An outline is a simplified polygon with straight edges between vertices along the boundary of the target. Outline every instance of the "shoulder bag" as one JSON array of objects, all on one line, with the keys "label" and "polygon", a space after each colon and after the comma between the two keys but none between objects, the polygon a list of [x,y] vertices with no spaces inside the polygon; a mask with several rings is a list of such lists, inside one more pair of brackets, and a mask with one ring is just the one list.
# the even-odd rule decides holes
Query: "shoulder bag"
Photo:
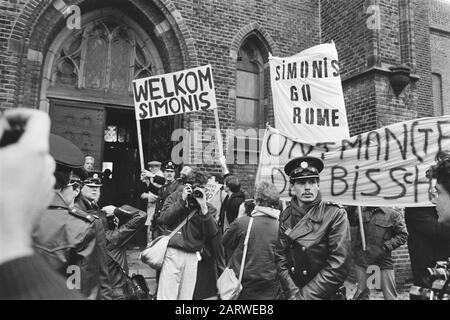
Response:
[{"label": "shoulder bag", "polygon": [[243,288],[241,283],[243,274],[246,257],[250,232],[252,226],[253,220],[253,216],[249,222],[244,242],[244,246],[239,275],[239,278],[236,277],[234,270],[230,268],[231,259],[227,266],[217,281],[217,286],[219,293],[222,300],[236,300],[239,296]]},{"label": "shoulder bag", "polygon": [[163,264],[169,241],[186,223],[195,213],[195,210],[190,213],[190,215],[177,226],[177,228],[172,231],[169,235],[165,235],[157,237],[157,238],[150,242],[148,246],[141,253],[139,258],[143,262],[147,264],[152,268],[156,270],[160,270]]}]

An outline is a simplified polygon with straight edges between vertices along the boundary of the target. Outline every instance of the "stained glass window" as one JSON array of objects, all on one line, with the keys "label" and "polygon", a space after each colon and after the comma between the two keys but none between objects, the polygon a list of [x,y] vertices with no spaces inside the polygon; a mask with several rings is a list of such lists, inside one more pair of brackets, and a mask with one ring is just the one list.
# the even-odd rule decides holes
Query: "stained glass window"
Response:
[{"label": "stained glass window", "polygon": [[52,85],[56,84],[68,87],[82,88],[107,92],[111,91],[120,94],[126,93],[131,96],[131,80],[133,79],[151,76],[155,72],[150,53],[132,30],[128,26],[104,19],[105,20],[89,24],[82,29],[73,33],[71,37],[66,39],[57,54],[52,71]]}]

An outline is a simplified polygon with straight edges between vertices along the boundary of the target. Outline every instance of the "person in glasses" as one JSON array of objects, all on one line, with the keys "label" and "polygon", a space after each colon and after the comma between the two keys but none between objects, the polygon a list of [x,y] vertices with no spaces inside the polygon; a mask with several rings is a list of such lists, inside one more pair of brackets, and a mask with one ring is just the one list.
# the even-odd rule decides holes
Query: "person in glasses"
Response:
[{"label": "person in glasses", "polygon": [[98,234],[98,229],[101,225],[101,221],[95,216],[74,207],[74,202],[81,190],[83,185],[82,181],[86,178],[86,172],[83,168],[84,162],[84,156],[80,149],[69,141],[59,136],[50,134],[50,153],[56,161],[56,168],[54,174],[56,181],[54,188],[54,197],[47,209],[41,216],[36,224],[32,234],[33,246],[36,252],[40,254],[58,273],[65,277],[68,289],[77,291],[90,300],[101,299],[111,299],[111,289],[108,278],[104,279],[102,270],[105,270],[104,251],[101,246],[107,241]]},{"label": "person in glasses", "polygon": [[409,207],[405,208],[405,222],[409,234],[408,239],[408,248],[414,285],[424,287],[428,286],[427,285],[423,276],[426,272],[426,268],[431,268],[435,266],[437,261],[445,261],[450,255],[450,212],[449,208],[450,198],[450,157],[448,152],[441,152],[436,157],[437,164],[432,166],[427,170],[426,175],[430,183],[430,187],[428,191],[430,202],[437,206],[421,207]]}]

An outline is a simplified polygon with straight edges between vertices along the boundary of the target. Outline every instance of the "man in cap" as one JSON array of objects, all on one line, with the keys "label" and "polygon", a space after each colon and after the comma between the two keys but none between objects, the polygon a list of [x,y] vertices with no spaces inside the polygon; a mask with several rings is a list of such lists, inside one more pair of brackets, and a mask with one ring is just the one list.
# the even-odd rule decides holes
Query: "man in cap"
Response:
[{"label": "man in cap", "polygon": [[345,209],[340,205],[322,200],[319,188],[319,174],[325,166],[320,159],[312,157],[298,157],[288,162],[284,169],[290,180],[290,186],[294,194],[288,207],[280,215],[279,237],[275,257],[282,287],[286,298],[293,300],[310,300],[335,299],[349,272],[348,259],[350,255],[350,228]]},{"label": "man in cap", "polygon": [[97,232],[100,233],[105,241],[101,243],[102,253],[106,262],[106,271],[109,276],[112,289],[112,300],[122,300],[126,298],[126,279],[124,273],[128,273],[128,268],[126,256],[126,246],[136,233],[144,224],[147,214],[142,211],[127,205],[118,208],[112,205],[105,206],[100,210],[97,201],[100,195],[100,188],[102,185],[101,172],[95,171],[91,171],[85,180],[80,194],[77,198],[75,205],[82,210],[100,219],[102,226],[97,228]]},{"label": "man in cap", "polygon": [[74,208],[74,202],[81,190],[86,173],[83,168],[84,156],[80,149],[69,141],[59,136],[50,134],[50,154],[55,158],[56,166],[54,174],[56,181],[54,188],[54,197],[45,213],[39,218],[32,235],[34,249],[43,256],[54,269],[67,278],[67,284],[70,289],[78,290],[89,299],[111,299],[111,289],[107,272],[104,234],[98,233],[99,227],[103,228],[100,221],[96,217],[81,210]]},{"label": "man in cap", "polygon": [[83,182],[83,186],[80,194],[77,198],[76,203],[80,209],[87,212],[91,210],[99,211],[99,207],[97,203],[100,196],[100,188],[102,185],[101,177],[102,173],[99,171],[90,171],[87,178]]}]

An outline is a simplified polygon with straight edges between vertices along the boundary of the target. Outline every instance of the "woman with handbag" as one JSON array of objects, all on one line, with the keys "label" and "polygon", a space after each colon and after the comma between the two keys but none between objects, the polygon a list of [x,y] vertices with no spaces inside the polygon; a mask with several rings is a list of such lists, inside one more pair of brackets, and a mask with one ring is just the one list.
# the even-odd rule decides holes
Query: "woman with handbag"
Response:
[{"label": "woman with handbag", "polygon": [[[229,230],[224,234],[223,241],[224,247],[233,252],[229,262],[230,268],[238,275],[241,268],[241,261],[245,260],[242,276],[242,290],[239,295],[238,300],[272,300],[277,298],[280,291],[280,287],[277,277],[277,273],[274,254],[278,236],[278,220],[280,212],[278,209],[279,203],[279,194],[274,185],[264,181],[259,184],[256,188],[255,195],[255,201],[256,205],[250,216],[244,216],[234,221],[230,226]],[[245,259],[243,260],[244,244],[247,232],[249,230],[247,247]],[[249,224],[252,218],[253,220],[251,227],[249,229]]]}]

